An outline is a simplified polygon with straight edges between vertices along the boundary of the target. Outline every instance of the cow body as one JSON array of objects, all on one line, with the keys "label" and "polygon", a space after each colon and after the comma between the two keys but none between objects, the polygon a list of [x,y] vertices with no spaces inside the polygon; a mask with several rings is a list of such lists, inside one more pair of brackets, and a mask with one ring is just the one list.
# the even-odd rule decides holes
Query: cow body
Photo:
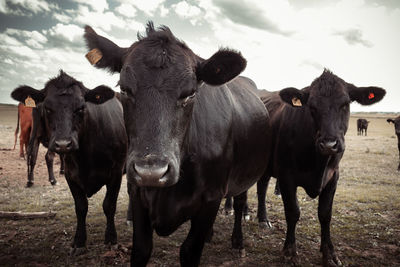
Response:
[{"label": "cow body", "polygon": [[265,194],[270,176],[277,177],[284,205],[287,229],[283,252],[286,259],[293,263],[298,263],[295,236],[295,229],[300,213],[296,194],[298,186],[302,187],[311,198],[319,197],[318,216],[321,226],[321,245],[320,250],[323,255],[323,265],[341,265],[340,261],[335,252],[330,235],[330,225],[333,200],[339,176],[339,163],[343,155],[345,148],[344,136],[348,128],[349,114],[349,105],[351,101],[356,101],[364,105],[369,105],[381,100],[386,93],[383,89],[375,87],[357,87],[344,81],[330,72],[326,71],[309,86],[301,90],[289,88],[276,92],[263,91],[261,97],[271,116],[272,137],[273,149],[267,173],[258,183],[257,190],[259,201],[258,217],[260,221],[268,221],[265,209]]},{"label": "cow body", "polygon": [[15,133],[15,137],[14,150],[16,146],[16,145],[19,128],[21,128],[20,133],[19,140],[20,138],[20,157],[25,157],[24,152],[24,146],[27,153],[28,144],[29,142],[29,138],[31,134],[32,126],[32,107],[25,107],[24,103],[19,103],[18,108],[18,112],[17,127]]},{"label": "cow body", "polygon": [[13,98],[20,101],[29,94],[37,102],[42,103],[40,117],[43,126],[40,130],[46,132],[42,136],[45,140],[50,150],[64,155],[65,165],[65,176],[74,199],[77,218],[77,225],[75,237],[72,246],[72,253],[77,254],[84,250],[86,239],[86,217],[88,206],[87,198],[92,196],[106,184],[107,192],[102,206],[107,219],[107,225],[105,235],[105,243],[116,243],[117,237],[114,221],[117,197],[119,192],[127,146],[127,139],[123,121],[122,106],[116,98],[111,98],[114,94],[111,89],[101,86],[93,90],[89,90],[81,83],[61,71],[59,76],[49,81],[44,89],[40,91],[26,86],[15,89],[12,94]]},{"label": "cow body", "polygon": [[397,137],[398,142],[399,158],[399,164],[397,170],[400,171],[400,116],[397,117],[393,119],[391,118],[387,119],[388,124],[389,123],[393,123],[395,128],[395,133]]},{"label": "cow body", "polygon": [[363,135],[363,133],[366,137],[367,136],[367,132],[369,121],[365,120],[367,119],[362,119],[360,118],[358,119],[357,120],[357,134],[359,135]]},{"label": "cow body", "polygon": [[221,200],[225,196],[235,196],[235,209],[236,217],[232,242],[233,246],[241,246],[242,231],[238,224],[246,198],[245,191],[260,178],[266,168],[269,157],[269,116],[263,104],[254,92],[254,83],[247,78],[239,77],[230,81],[244,69],[246,63],[239,53],[228,50],[220,50],[206,61],[193,53],[186,45],[175,38],[167,27],[163,27],[156,31],[150,22],[146,30],[147,36],[141,38],[129,48],[120,48],[110,41],[96,34],[90,27],[86,27],[85,37],[90,50],[101,50],[102,58],[95,66],[120,73],[121,100],[123,104],[125,121],[129,142],[127,162],[127,180],[134,185],[133,216],[133,246],[131,258],[131,266],[145,266],[150,258],[153,244],[152,237],[153,231],[162,236],[166,236],[174,232],[183,222],[191,220],[191,227],[189,233],[180,250],[180,261],[182,266],[198,266],[205,241],[210,234]]}]

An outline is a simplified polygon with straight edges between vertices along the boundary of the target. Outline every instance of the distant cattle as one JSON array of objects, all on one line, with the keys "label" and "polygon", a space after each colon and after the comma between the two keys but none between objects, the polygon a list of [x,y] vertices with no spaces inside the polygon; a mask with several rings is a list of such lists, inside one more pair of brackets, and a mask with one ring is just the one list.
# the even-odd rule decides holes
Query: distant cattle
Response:
[{"label": "distant cattle", "polygon": [[360,118],[358,119],[357,120],[357,134],[359,135],[363,135],[363,133],[366,137],[367,136],[367,132],[368,126],[370,121],[365,120],[367,119],[362,119]]},{"label": "distant cattle", "polygon": [[25,146],[25,153],[27,150],[30,136],[32,128],[32,107],[25,107],[24,103],[19,103],[18,108],[17,126],[15,132],[15,136],[14,149],[16,148],[17,138],[19,130],[20,127],[21,129],[19,138],[20,140],[20,157],[21,157],[25,158],[24,149]]},{"label": "distant cattle", "polygon": [[323,265],[340,265],[340,261],[335,252],[330,235],[330,225],[333,200],[339,176],[339,164],[345,149],[345,136],[348,126],[350,111],[350,103],[355,101],[363,105],[369,105],[380,101],[386,93],[383,89],[376,87],[357,87],[346,82],[326,69],[322,75],[313,81],[311,85],[300,90],[293,88],[287,88],[277,92],[263,92],[261,97],[271,116],[273,151],[267,173],[269,173],[258,182],[258,188],[259,201],[265,202],[265,189],[271,176],[276,177],[278,181],[283,201],[287,226],[286,238],[283,251],[285,258],[293,263],[297,263],[297,257],[295,237],[295,228],[300,216],[300,211],[296,194],[298,185],[303,187],[308,195],[313,198],[319,196],[318,215],[321,227],[321,243],[320,250],[323,256]]},{"label": "distant cattle", "polygon": [[254,92],[255,84],[246,77],[235,77],[246,67],[246,60],[237,52],[223,48],[207,60],[196,55],[182,42],[178,40],[166,25],[156,30],[151,22],[147,24],[146,34],[128,48],[121,48],[109,40],[96,34],[88,25],[85,29],[85,37],[90,51],[88,56],[96,67],[109,69],[113,72],[120,72],[121,99],[124,109],[125,124],[129,139],[129,147],[127,161],[127,178],[130,183],[135,184],[133,198],[133,244],[131,258],[131,266],[145,266],[151,256],[153,244],[152,237],[153,231],[162,236],[170,235],[185,221],[191,220],[190,232],[180,248],[180,262],[182,266],[198,266],[205,241],[209,236],[223,196],[235,196],[235,223],[232,238],[232,246],[239,249],[243,247],[241,228],[239,224],[246,199],[246,190],[260,178],[266,169],[269,155],[269,116],[263,104]]},{"label": "distant cattle", "polygon": [[[398,141],[399,159],[400,157],[400,116],[397,117],[393,119],[391,118],[387,119],[388,124],[389,123],[393,123],[395,127],[395,131]],[[400,163],[399,161],[398,169],[400,172]]]},{"label": "distant cattle", "polygon": [[42,105],[40,111],[41,130],[45,132],[48,139],[48,146],[51,151],[64,155],[65,165],[65,176],[75,202],[75,208],[77,219],[76,233],[72,245],[71,254],[75,255],[84,251],[86,240],[86,216],[88,209],[88,199],[106,184],[107,190],[103,205],[103,209],[107,219],[107,225],[105,233],[105,243],[115,244],[117,240],[117,234],[115,228],[114,219],[116,204],[121,182],[127,147],[127,139],[123,119],[122,105],[114,96],[114,92],[106,86],[99,86],[92,90],[87,89],[83,84],[61,71],[58,76],[48,81],[43,90],[37,90],[27,86],[22,86],[14,90],[11,95],[16,100],[22,102],[29,96]]},{"label": "distant cattle", "polygon": [[[21,128],[20,139],[20,157],[24,157],[24,152],[23,148],[25,147],[25,149],[27,156],[28,178],[27,187],[31,187],[33,185],[34,175],[34,167],[36,163],[38,150],[40,142],[47,147],[45,140],[41,139],[36,139],[40,137],[36,132],[40,123],[40,118],[35,120],[35,118],[34,114],[38,112],[36,108],[32,109],[32,107],[26,107],[23,103],[19,103],[18,108],[18,114],[17,127],[15,133],[15,137],[14,150],[16,146],[19,124]],[[54,158],[55,153],[48,150],[45,156],[47,168],[48,169],[49,181],[54,186],[57,182],[54,176],[53,168],[53,164]],[[60,155],[60,174],[64,174],[64,163],[62,158]],[[34,147],[32,147],[32,143],[36,143]]]}]

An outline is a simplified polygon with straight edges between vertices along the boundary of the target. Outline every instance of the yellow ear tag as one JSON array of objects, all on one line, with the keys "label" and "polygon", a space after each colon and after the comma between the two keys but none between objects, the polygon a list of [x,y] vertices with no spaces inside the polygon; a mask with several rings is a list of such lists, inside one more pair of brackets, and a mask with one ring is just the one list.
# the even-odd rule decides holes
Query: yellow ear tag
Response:
[{"label": "yellow ear tag", "polygon": [[93,65],[97,63],[102,57],[102,54],[100,50],[96,48],[93,49],[85,55],[89,62]]},{"label": "yellow ear tag", "polygon": [[34,99],[32,99],[29,95],[25,100],[25,106],[28,107],[32,107],[32,108],[36,107],[36,105]]},{"label": "yellow ear tag", "polygon": [[301,100],[295,97],[294,98],[293,96],[292,101],[293,106],[298,106],[298,107],[302,106]]}]

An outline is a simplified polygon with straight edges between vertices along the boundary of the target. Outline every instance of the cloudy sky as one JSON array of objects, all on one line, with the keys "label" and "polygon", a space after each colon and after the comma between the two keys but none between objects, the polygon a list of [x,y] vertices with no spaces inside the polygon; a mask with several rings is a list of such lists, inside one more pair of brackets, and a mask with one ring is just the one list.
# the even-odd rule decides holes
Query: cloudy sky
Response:
[{"label": "cloudy sky", "polygon": [[25,84],[41,89],[49,77],[53,77],[62,69],[91,88],[103,83],[117,90],[118,74],[111,75],[104,71],[93,68],[84,57],[86,50],[82,36],[84,24],[91,25],[98,33],[110,38],[120,46],[128,46],[137,39],[137,32],[143,32],[145,24],[150,19],[157,25],[166,24],[180,40],[184,40],[193,51],[204,58],[208,58],[221,47],[230,47],[241,51],[249,62],[244,74],[254,80],[260,88],[274,91],[290,86],[301,88],[307,86],[327,68],[345,80],[359,86],[375,85],[387,89],[387,96],[379,103],[369,107],[352,104],[352,111],[400,111],[400,0],[392,0],[213,0],[65,0],[61,1],[39,0],[0,0],[0,103],[17,103],[9,97],[11,90],[20,85]]}]

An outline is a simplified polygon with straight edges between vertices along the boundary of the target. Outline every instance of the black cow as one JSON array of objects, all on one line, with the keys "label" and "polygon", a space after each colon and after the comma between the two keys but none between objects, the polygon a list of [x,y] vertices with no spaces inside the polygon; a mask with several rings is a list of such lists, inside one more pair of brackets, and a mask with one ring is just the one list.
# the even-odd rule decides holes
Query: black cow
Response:
[{"label": "black cow", "polygon": [[[27,170],[28,176],[27,187],[33,186],[34,182],[34,169],[36,164],[39,147],[40,143],[48,149],[49,138],[45,129],[44,121],[42,121],[42,115],[44,111],[43,106],[40,102],[36,108],[32,108],[32,121],[33,125],[31,133],[27,150]],[[52,185],[56,185],[57,182],[54,176],[53,165],[55,153],[53,151],[47,150],[45,157],[47,168],[48,170],[49,180]],[[64,175],[64,162],[63,155],[60,155],[60,164],[61,164],[59,173]]]},{"label": "black cow", "polygon": [[358,119],[357,120],[357,134],[359,135],[363,135],[364,133],[366,137],[367,135],[367,129],[370,121],[365,120],[367,119],[362,119],[360,118]]},{"label": "black cow", "polygon": [[[387,119],[388,124],[389,123],[393,123],[395,127],[395,132],[397,136],[398,142],[399,157],[400,159],[400,116],[397,117],[393,119],[391,118]],[[400,163],[399,161],[398,170],[399,172],[400,170]]]},{"label": "black cow", "polygon": [[182,42],[175,38],[168,27],[164,26],[156,30],[152,23],[148,23],[145,36],[139,36],[139,40],[129,48],[121,48],[105,38],[96,34],[88,25],[85,29],[85,37],[91,53],[101,54],[101,59],[94,61],[96,67],[107,68],[113,72],[120,72],[120,84],[126,129],[130,143],[127,160],[127,178],[130,183],[136,184],[133,203],[133,245],[131,259],[131,266],[145,266],[151,255],[153,244],[152,237],[153,231],[162,236],[171,235],[184,221],[191,220],[191,227],[188,235],[180,249],[180,262],[182,266],[198,266],[206,237],[210,234],[221,200],[225,196],[235,196],[235,222],[232,244],[235,249],[243,246],[241,228],[237,223],[242,217],[241,213],[246,199],[245,191],[263,175],[269,159],[269,116],[263,104],[253,91],[256,85],[248,78],[240,77],[233,80],[246,66],[246,61],[239,53],[223,48],[206,60],[196,55]]},{"label": "black cow", "polygon": [[266,215],[263,219],[259,214],[259,220],[267,219],[265,208],[265,189],[271,176],[277,177],[284,205],[287,229],[283,252],[287,259],[296,264],[297,256],[295,238],[295,228],[300,215],[296,193],[298,185],[303,187],[308,195],[312,198],[319,196],[318,215],[321,227],[321,243],[320,250],[323,255],[323,264],[341,264],[335,252],[330,235],[330,225],[333,200],[339,176],[339,164],[345,149],[345,134],[348,128],[351,102],[356,101],[363,105],[369,105],[380,101],[385,95],[385,90],[377,87],[357,87],[346,82],[329,71],[325,69],[321,76],[314,80],[311,85],[300,90],[293,88],[287,88],[277,92],[265,93],[262,99],[271,116],[272,137],[273,143],[272,154],[267,173],[258,183],[259,202],[264,203],[264,209],[260,212]]},{"label": "black cow", "polygon": [[102,186],[106,184],[107,190],[103,205],[103,209],[107,219],[107,225],[105,233],[105,243],[116,244],[117,236],[114,223],[114,217],[116,209],[116,203],[121,183],[123,167],[125,162],[127,147],[127,138],[123,120],[122,106],[114,96],[114,92],[106,86],[99,86],[92,90],[88,89],[80,82],[61,71],[59,75],[47,82],[44,89],[37,90],[27,86],[22,86],[14,90],[11,95],[16,100],[22,102],[29,96],[42,105],[41,121],[48,137],[48,146],[51,151],[64,155],[65,165],[65,176],[74,199],[77,222],[76,233],[72,245],[71,254],[76,255],[84,251],[86,239],[86,216],[88,208],[88,198],[100,190]]}]

